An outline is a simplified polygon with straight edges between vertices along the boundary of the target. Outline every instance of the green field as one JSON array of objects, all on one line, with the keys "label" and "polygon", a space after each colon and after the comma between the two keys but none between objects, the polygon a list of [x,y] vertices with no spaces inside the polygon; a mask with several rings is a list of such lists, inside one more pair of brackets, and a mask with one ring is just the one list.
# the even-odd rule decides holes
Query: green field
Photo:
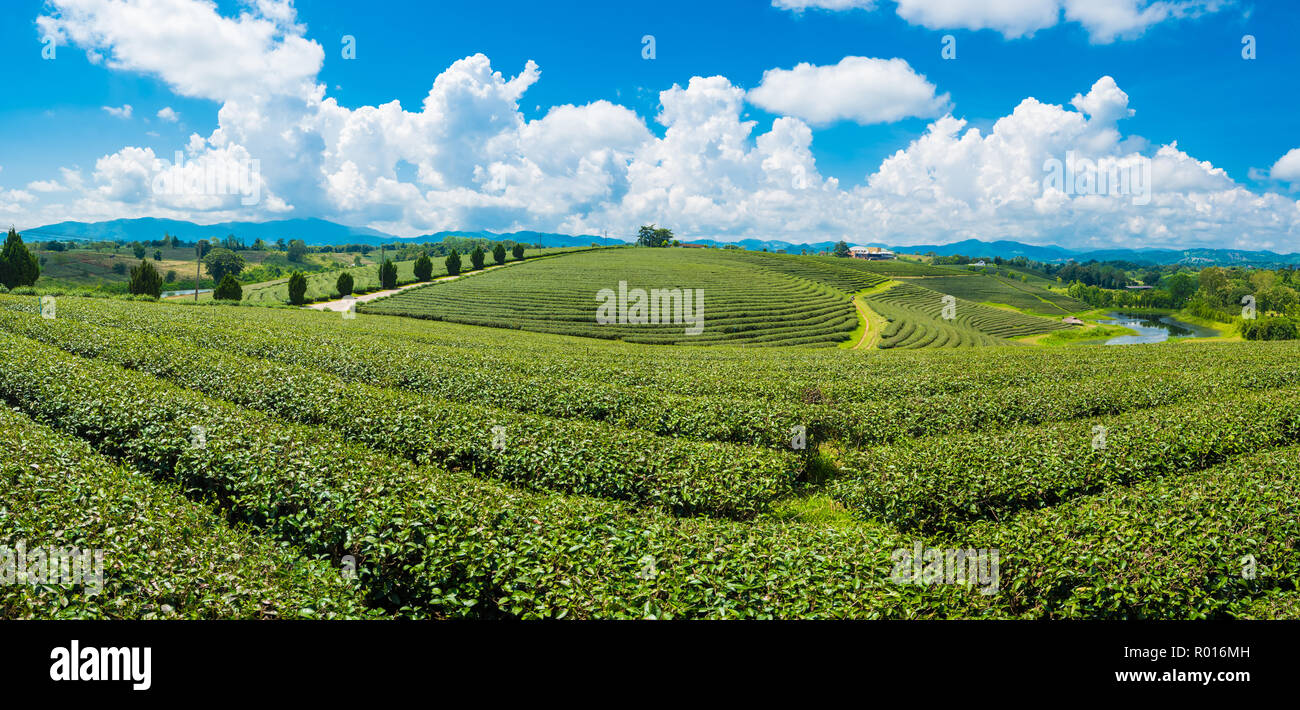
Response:
[{"label": "green field", "polygon": [[[925,339],[933,337],[933,342],[939,342],[942,335],[946,344],[956,337],[960,344],[975,345],[1006,344],[997,340],[1051,332],[1071,328],[1058,319],[1051,319],[983,305],[963,299],[945,291],[934,290],[916,284],[940,282],[939,287],[961,285],[967,278],[913,280],[899,284],[887,290],[870,295],[866,300],[870,307],[890,319],[897,345],[921,347],[929,344]],[[945,298],[951,298],[951,312],[945,311]],[[887,341],[891,334],[886,330]]]},{"label": "green field", "polygon": [[[359,294],[380,289],[378,265],[348,268],[336,271],[310,273],[306,275],[307,285],[305,300],[311,302],[335,299],[339,297],[336,284],[340,274],[345,271],[353,275],[354,281],[353,292]],[[288,281],[287,277],[273,281],[245,286],[242,291],[244,301],[253,304],[284,304],[289,302]],[[415,282],[414,268],[415,260],[394,262],[397,268],[397,284],[402,285]],[[433,278],[438,278],[446,275],[445,265],[439,259],[433,262]]]},{"label": "green field", "polygon": [[[623,248],[596,251],[540,261],[470,279],[423,287],[363,305],[360,311],[380,315],[398,315],[476,325],[655,344],[707,345],[728,344],[763,345],[833,345],[846,339],[859,323],[849,293],[884,281],[883,277],[837,260],[720,250],[653,249]],[[650,310],[644,313],[650,322],[637,324],[629,307],[626,317],[607,323],[598,322],[603,292],[612,298],[635,289],[645,290]],[[657,290],[678,295],[661,301],[651,292]],[[698,319],[696,332],[691,332],[692,316]]]},{"label": "green field", "polygon": [[[100,244],[79,244],[73,248],[57,251],[32,245],[42,262],[41,277],[37,285],[42,288],[93,289],[118,289],[124,291],[129,278],[129,269],[139,263],[130,246]],[[354,254],[325,252],[307,254],[300,263],[290,262],[284,252],[244,249],[238,253],[247,262],[246,271],[262,267],[273,267],[284,271],[303,270],[315,279],[319,270],[333,270],[353,264]],[[174,276],[176,281],[192,284],[196,274],[196,253],[194,247],[178,248],[147,247],[145,254],[162,276]],[[211,281],[206,269],[201,274],[202,279]],[[164,291],[172,289],[171,281],[164,283]],[[364,263],[374,259],[362,257]]]},{"label": "green field", "polygon": [[[101,548],[106,556],[104,593],[90,597],[60,586],[0,586],[0,613],[9,617],[124,618],[534,618],[1294,618],[1300,527],[1300,345],[1288,342],[1175,344],[1118,348],[934,347],[865,351],[804,347],[685,347],[482,327],[429,319],[99,299],[59,298],[56,319],[41,318],[38,298],[2,295],[0,310],[0,471],[11,484],[0,490],[0,536]],[[585,273],[584,290],[610,276],[610,254],[649,259],[641,277],[688,274],[742,278],[759,291],[806,299],[859,287],[858,266],[774,255],[627,249],[556,257],[414,291],[463,288],[525,271],[550,275],[556,295]],[[930,314],[931,292],[909,281],[879,293],[878,306],[972,346],[1048,320],[960,301],[952,322]],[[904,584],[895,577],[897,553],[915,548],[999,550],[998,579],[968,584]],[[1243,577],[1246,555],[1265,572]]]},{"label": "green field", "polygon": [[[653,344],[701,345],[828,346],[846,342],[862,322],[850,305],[852,294],[863,293],[867,306],[890,322],[876,342],[879,349],[944,348],[1016,344],[1007,339],[1069,328],[1058,320],[1062,315],[1088,307],[1059,294],[1024,283],[910,262],[872,261],[723,250],[654,250],[627,248],[567,257],[463,282],[431,285],[366,304],[363,312]],[[621,282],[630,288],[696,290],[705,296],[701,333],[687,333],[680,322],[642,324],[597,322],[600,290],[615,290]],[[944,294],[960,299],[955,320],[941,318]],[[892,275],[902,280],[883,291]]]},{"label": "green field", "polygon": [[1020,280],[991,275],[965,275],[955,276],[922,278],[911,280],[913,284],[976,303],[999,304],[1048,316],[1061,317],[1065,315],[1091,310],[1090,306],[1067,296]]},{"label": "green field", "polygon": [[[353,275],[354,282],[353,293],[361,294],[379,290],[381,286],[378,274],[378,265],[367,265],[306,274],[307,284],[305,300],[311,302],[339,299],[336,285],[339,275],[345,271]],[[272,281],[243,286],[243,302],[258,305],[289,303],[288,281],[286,277]],[[415,259],[394,262],[397,269],[397,285],[401,286],[417,282],[414,272]],[[585,248],[549,248],[528,250],[525,255],[524,260],[545,256],[583,250]],[[431,258],[433,269],[431,278],[436,279],[447,276],[444,257]],[[467,255],[462,257],[462,270],[469,270],[471,266]],[[493,266],[494,262],[489,254],[484,265]],[[517,261],[513,256],[507,255],[507,264]],[[201,295],[200,300],[210,300],[210,295],[205,299]]]}]

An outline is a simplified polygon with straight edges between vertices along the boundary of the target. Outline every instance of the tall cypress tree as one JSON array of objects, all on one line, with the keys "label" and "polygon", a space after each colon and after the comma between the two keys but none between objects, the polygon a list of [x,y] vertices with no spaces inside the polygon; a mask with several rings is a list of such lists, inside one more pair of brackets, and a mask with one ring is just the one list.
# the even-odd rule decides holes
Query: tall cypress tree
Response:
[{"label": "tall cypress tree", "polygon": [[3,247],[0,251],[0,283],[10,289],[22,286],[33,286],[39,277],[40,270],[39,261],[27,248],[15,229],[11,227]]},{"label": "tall cypress tree", "polygon": [[386,259],[380,268],[379,272],[381,288],[388,290],[397,288],[397,267],[391,259]]}]

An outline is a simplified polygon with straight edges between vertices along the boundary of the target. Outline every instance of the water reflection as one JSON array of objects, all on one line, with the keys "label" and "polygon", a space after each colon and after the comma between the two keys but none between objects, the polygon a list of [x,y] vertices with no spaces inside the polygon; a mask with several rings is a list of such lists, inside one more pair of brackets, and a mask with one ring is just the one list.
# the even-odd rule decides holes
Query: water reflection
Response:
[{"label": "water reflection", "polygon": [[1176,320],[1170,316],[1149,313],[1131,312],[1112,312],[1108,314],[1110,324],[1120,325],[1138,331],[1137,335],[1116,337],[1106,341],[1105,345],[1116,345],[1164,342],[1171,337],[1199,338],[1216,336],[1217,332],[1210,329]]}]

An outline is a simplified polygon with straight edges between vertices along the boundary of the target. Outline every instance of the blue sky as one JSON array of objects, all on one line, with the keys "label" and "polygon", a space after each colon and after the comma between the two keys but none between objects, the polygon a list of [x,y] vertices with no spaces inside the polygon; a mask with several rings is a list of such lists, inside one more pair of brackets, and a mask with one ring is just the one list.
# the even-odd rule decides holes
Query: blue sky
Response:
[{"label": "blue sky", "polygon": [[[1300,67],[1300,11],[1290,2],[1093,0],[1115,12],[1085,15],[1069,7],[1080,0],[1023,0],[1027,15],[946,8],[937,0],[756,0],[635,3],[557,2],[216,2],[152,0],[148,26],[91,0],[7,3],[0,34],[6,53],[0,76],[7,97],[0,111],[0,215],[24,226],[63,220],[165,215],[199,222],[315,216],[411,235],[443,229],[537,229],[620,233],[645,220],[668,224],[689,236],[920,242],[1006,237],[1071,246],[1201,244],[1296,249],[1300,152],[1300,107],[1293,76]],[[999,154],[1018,154],[1031,166],[1074,149],[1094,159],[1154,158],[1153,203],[1100,209],[1089,195],[1039,204],[1005,197],[1041,175],[997,164]],[[262,185],[256,206],[213,195],[163,199],[145,187],[151,163],[183,149],[195,160],[260,159]],[[1007,139],[966,146],[956,162],[942,158],[972,128],[987,140],[994,125],[1031,97],[1060,111],[1006,126]],[[1112,79],[1092,96],[1120,116],[1084,127],[1072,98],[1086,96],[1104,76]],[[437,77],[462,79],[433,112],[420,110]],[[948,116],[966,122],[930,148],[914,143]],[[809,68],[759,94],[766,71]],[[380,120],[367,112],[397,100],[405,114]],[[54,60],[42,58],[43,36],[58,34]],[[1242,36],[1256,38],[1257,59],[1242,59]],[[356,37],[356,59],[341,57],[343,35]],[[956,60],[940,56],[946,35],[955,38]],[[679,118],[672,131],[658,118],[668,105]],[[814,75],[827,81],[822,91],[799,92]],[[198,39],[229,32],[230,42],[204,46]],[[655,58],[643,59],[643,36],[654,36]],[[385,135],[349,146],[358,129]],[[1046,131],[1056,137],[1019,141],[1024,132]],[[271,77],[280,73],[303,79],[299,88]],[[900,150],[906,153],[889,171],[881,163]],[[552,111],[565,104],[579,109],[566,117]],[[272,54],[292,44],[292,60]],[[802,3],[842,9],[776,7]],[[1061,5],[1052,21],[1042,8]]]}]

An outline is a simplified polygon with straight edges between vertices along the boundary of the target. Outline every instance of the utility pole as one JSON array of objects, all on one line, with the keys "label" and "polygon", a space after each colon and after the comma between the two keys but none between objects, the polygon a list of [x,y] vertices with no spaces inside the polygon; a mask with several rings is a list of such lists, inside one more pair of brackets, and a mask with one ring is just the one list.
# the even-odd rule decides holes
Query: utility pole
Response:
[{"label": "utility pole", "polygon": [[194,289],[194,300],[197,304],[198,300],[201,260],[202,256],[201,249],[201,240],[196,240],[196,277]]}]

